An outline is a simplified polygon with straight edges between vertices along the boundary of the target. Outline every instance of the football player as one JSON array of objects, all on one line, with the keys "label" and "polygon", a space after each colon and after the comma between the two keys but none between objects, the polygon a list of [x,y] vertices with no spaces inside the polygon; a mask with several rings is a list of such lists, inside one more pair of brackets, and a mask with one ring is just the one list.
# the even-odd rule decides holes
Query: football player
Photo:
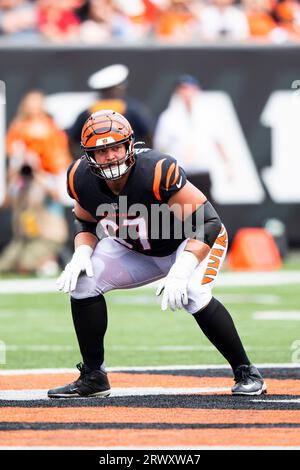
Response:
[{"label": "football player", "polygon": [[[231,393],[243,395],[258,395],[266,391],[266,386],[257,368],[251,364],[244,349],[229,312],[211,293],[226,253],[228,241],[226,231],[217,213],[204,194],[190,183],[174,158],[150,149],[137,149],[130,124],[124,116],[111,110],[102,110],[91,115],[83,125],[81,142],[85,155],[73,163],[68,171],[67,180],[68,193],[75,200],[75,250],[72,258],[58,280],[60,290],[71,294],[71,308],[74,325],[83,361],[78,367],[81,376],[73,383],[50,390],[47,395],[51,398],[93,396],[106,396],[110,394],[110,387],[104,364],[104,337],[107,327],[107,310],[104,294],[113,289],[123,289],[141,286],[153,281],[160,280],[156,295],[162,294],[161,309],[184,309],[191,314],[205,335],[231,365],[235,382]],[[164,210],[163,217],[156,217],[158,210]],[[127,204],[124,210],[124,199]]]}]

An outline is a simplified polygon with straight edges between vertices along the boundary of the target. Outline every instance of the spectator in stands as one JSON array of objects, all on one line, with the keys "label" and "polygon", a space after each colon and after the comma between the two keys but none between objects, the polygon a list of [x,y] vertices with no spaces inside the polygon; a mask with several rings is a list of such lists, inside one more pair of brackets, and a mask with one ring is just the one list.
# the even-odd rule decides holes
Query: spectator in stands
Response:
[{"label": "spectator in stands", "polygon": [[65,179],[66,168],[71,160],[68,151],[66,135],[59,129],[45,111],[43,93],[36,91],[32,91],[26,95],[21,102],[17,116],[9,128],[7,136],[7,151],[9,158],[7,203],[12,207],[13,239],[3,252],[0,259],[0,271],[35,272],[39,274],[54,274],[58,268],[57,257],[67,237],[67,227],[61,202],[60,190],[57,178],[64,173],[63,179]]},{"label": "spectator in stands", "polygon": [[39,39],[39,34],[37,28],[37,18],[35,6],[32,2],[25,0],[0,0],[0,37],[4,36],[9,40],[18,41],[23,43],[25,41],[34,41]]},{"label": "spectator in stands", "polygon": [[34,159],[30,158],[30,165],[24,162],[19,171],[10,176],[6,204],[12,208],[12,229],[13,237],[11,241],[4,249],[0,257],[0,272],[32,273],[40,275],[55,275],[59,268],[57,259],[63,247],[68,235],[68,228],[61,207],[57,203],[57,194],[46,175],[40,171],[37,159],[35,162],[37,166],[32,163]]},{"label": "spectator in stands", "polygon": [[74,10],[76,6],[79,7],[83,3],[78,0],[37,0],[37,13],[39,29],[44,39],[57,43],[74,42],[78,41],[80,21]]},{"label": "spectator in stands", "polygon": [[7,136],[7,150],[9,158],[9,170],[19,169],[22,164],[24,155],[28,156],[31,155],[34,159],[38,158],[41,170],[46,173],[53,180],[55,187],[60,188],[65,177],[65,172],[71,160],[68,144],[68,139],[66,133],[59,129],[52,118],[48,114],[45,109],[44,97],[43,93],[36,91],[32,91],[25,95],[20,104],[18,111],[17,116],[10,125]]},{"label": "spectator in stands", "polygon": [[99,99],[91,107],[80,114],[71,128],[68,132],[70,138],[73,143],[80,142],[81,138],[81,132],[83,124],[90,114],[99,110],[106,109],[112,109],[124,115],[132,124],[135,130],[135,141],[143,140],[150,145],[152,134],[152,118],[149,110],[145,105],[136,100],[126,96],[126,92],[128,81],[129,70],[124,64],[114,64],[98,71],[89,78],[88,83],[90,88],[97,91],[99,95]]},{"label": "spectator in stands", "polygon": [[250,32],[250,36],[252,40],[258,39],[268,41],[280,42],[283,40],[287,39],[287,34],[283,30],[279,28],[272,14],[272,8],[273,4],[272,0],[243,0],[244,11],[245,11],[249,27]]},{"label": "spectator in stands", "polygon": [[159,15],[160,11],[159,5],[162,0],[119,0],[115,0],[116,5],[120,8],[123,13],[130,18],[136,34],[139,37],[147,37],[151,35],[153,31]]},{"label": "spectator in stands", "polygon": [[167,109],[160,115],[154,134],[154,148],[164,153],[169,153],[175,157],[179,164],[186,171],[189,181],[205,193],[209,201],[212,200],[211,189],[212,184],[211,177],[213,166],[218,158],[222,158],[227,176],[229,181],[231,176],[229,172],[227,164],[228,160],[222,146],[215,135],[215,120],[204,97],[198,80],[194,77],[190,75],[180,75],[177,80],[174,91]]},{"label": "spectator in stands", "polygon": [[168,0],[165,5],[156,23],[155,32],[156,37],[160,40],[167,41],[186,42],[192,40],[196,32],[197,20],[194,11],[191,7],[195,0]]},{"label": "spectator in stands", "polygon": [[247,19],[244,13],[239,6],[234,5],[235,1],[233,0],[211,0],[211,4],[204,6],[200,14],[200,33],[202,38],[208,40],[224,39],[237,40],[246,40],[249,36],[249,29]]},{"label": "spectator in stands", "polygon": [[123,13],[114,0],[90,0],[86,19],[82,23],[80,29],[80,41],[86,44],[99,44],[104,43],[113,38],[132,40],[136,37],[135,31],[133,25],[127,15]]},{"label": "spectator in stands", "polygon": [[280,26],[288,35],[289,40],[295,40],[300,41],[300,3],[296,0],[284,0],[276,5],[274,12]]},{"label": "spectator in stands", "polygon": [[300,41],[299,0],[180,0],[0,0],[0,38],[19,43],[41,41],[59,44],[69,43],[102,44],[115,39],[130,42],[154,37],[157,41],[184,43],[195,42],[201,39],[214,41],[226,39],[237,42],[247,40],[258,41],[283,42],[287,40]]}]

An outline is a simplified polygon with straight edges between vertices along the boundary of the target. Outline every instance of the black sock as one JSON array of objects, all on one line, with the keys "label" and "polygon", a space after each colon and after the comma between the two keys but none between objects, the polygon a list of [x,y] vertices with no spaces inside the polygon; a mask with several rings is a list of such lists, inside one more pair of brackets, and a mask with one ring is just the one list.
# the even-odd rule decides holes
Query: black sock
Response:
[{"label": "black sock", "polygon": [[233,370],[243,364],[249,365],[250,363],[231,317],[229,313],[223,305],[218,300],[213,297],[207,306],[193,315],[198,324],[203,332],[210,341],[226,359],[230,364]]},{"label": "black sock", "polygon": [[84,364],[88,370],[94,370],[99,369],[104,360],[104,337],[107,327],[107,312],[106,303],[102,294],[96,297],[81,299],[75,299],[71,297],[71,306],[73,321],[78,341]]}]

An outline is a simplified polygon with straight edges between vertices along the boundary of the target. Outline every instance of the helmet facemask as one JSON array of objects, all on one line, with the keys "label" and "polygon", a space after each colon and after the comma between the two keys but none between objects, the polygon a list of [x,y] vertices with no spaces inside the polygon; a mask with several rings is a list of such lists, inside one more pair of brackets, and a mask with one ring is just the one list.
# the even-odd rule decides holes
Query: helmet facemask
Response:
[{"label": "helmet facemask", "polygon": [[[91,150],[85,150],[85,154],[89,165],[92,172],[97,176],[103,179],[110,180],[116,180],[118,179],[128,172],[130,168],[134,165],[135,161],[134,144],[134,139],[130,138],[123,142],[118,142],[112,145],[109,145],[97,147]],[[95,160],[94,152],[95,150],[104,149],[116,145],[120,145],[120,143],[124,143],[126,148],[126,152],[125,157],[120,160],[115,161],[110,163],[100,164]]]}]

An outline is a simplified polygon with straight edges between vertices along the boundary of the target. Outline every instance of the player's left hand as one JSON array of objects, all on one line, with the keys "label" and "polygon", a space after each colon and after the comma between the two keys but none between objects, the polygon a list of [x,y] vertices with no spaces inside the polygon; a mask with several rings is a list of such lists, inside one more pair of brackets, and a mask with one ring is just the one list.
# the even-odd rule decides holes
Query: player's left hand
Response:
[{"label": "player's left hand", "polygon": [[197,257],[192,253],[184,250],[178,257],[176,261],[171,268],[166,278],[165,278],[160,282],[155,295],[159,296],[163,292],[161,307],[162,310],[166,310],[168,306],[174,311],[177,309],[181,309],[188,304],[188,294],[187,290],[190,277],[199,263]]},{"label": "player's left hand", "polygon": [[155,295],[159,296],[163,292],[161,304],[161,310],[167,310],[168,306],[174,311],[177,309],[182,309],[184,305],[187,305],[188,301],[187,287],[188,281],[187,279],[177,278],[169,275],[160,282]]}]

